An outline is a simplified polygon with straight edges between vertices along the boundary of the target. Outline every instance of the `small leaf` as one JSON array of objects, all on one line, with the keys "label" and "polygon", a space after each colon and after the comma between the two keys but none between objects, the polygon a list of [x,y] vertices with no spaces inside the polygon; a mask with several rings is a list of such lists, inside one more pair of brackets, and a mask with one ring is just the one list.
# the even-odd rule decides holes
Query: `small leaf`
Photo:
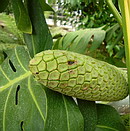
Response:
[{"label": "small leaf", "polygon": [[113,57],[118,58],[123,58],[125,54],[125,48],[123,47],[122,46],[119,52],[117,52],[117,54]]},{"label": "small leaf", "polygon": [[52,49],[55,49],[53,50],[58,49],[59,49],[58,46],[59,46],[59,42],[61,38],[59,38],[55,41],[57,42],[54,42]]},{"label": "small leaf", "polygon": [[31,34],[32,32],[32,27],[30,19],[26,9],[23,2],[21,1],[23,0],[11,0],[11,3],[12,5],[15,18],[16,24],[19,30],[20,30],[25,33]]},{"label": "small leaf", "polygon": [[120,116],[116,110],[112,107],[108,105],[101,104],[97,104],[97,109],[98,121],[96,131],[126,131],[126,129],[120,117]]},{"label": "small leaf", "polygon": [[113,35],[115,32],[116,31],[120,28],[119,24],[118,23],[114,25],[108,29],[107,28],[106,34],[105,41],[108,42],[112,39]]},{"label": "small leaf", "polygon": [[9,4],[9,0],[1,0],[0,3],[0,13],[4,11],[8,5]]},{"label": "small leaf", "polygon": [[52,7],[48,5],[45,1],[46,0],[39,0],[43,11],[53,11],[53,12],[55,11],[51,8]]}]

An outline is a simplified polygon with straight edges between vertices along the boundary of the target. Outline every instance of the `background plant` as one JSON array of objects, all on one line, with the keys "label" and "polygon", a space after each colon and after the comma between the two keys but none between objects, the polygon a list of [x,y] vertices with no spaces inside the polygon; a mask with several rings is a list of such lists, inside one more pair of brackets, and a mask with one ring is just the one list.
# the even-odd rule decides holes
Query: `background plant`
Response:
[{"label": "background plant", "polygon": [[[117,20],[113,14],[113,13],[108,5],[107,1],[100,1],[96,0],[92,1],[85,1],[79,0],[81,1],[65,1],[59,2],[57,3],[58,9],[56,13],[57,14],[57,18],[58,22],[60,20],[62,24],[63,24],[71,25],[76,28],[76,30],[88,28],[95,28],[100,27],[100,29],[102,28],[106,33],[106,35],[102,43],[99,48],[99,50],[96,50],[92,52],[87,53],[88,55],[95,56],[94,54],[99,54],[95,57],[102,60],[103,60],[120,67],[125,67],[125,52],[123,38],[123,34],[122,30],[117,22]],[[118,12],[120,12],[119,8],[118,7],[118,2],[117,0],[113,0],[113,3]],[[52,1],[47,1],[51,4]],[[117,62],[120,61],[119,63]]]}]

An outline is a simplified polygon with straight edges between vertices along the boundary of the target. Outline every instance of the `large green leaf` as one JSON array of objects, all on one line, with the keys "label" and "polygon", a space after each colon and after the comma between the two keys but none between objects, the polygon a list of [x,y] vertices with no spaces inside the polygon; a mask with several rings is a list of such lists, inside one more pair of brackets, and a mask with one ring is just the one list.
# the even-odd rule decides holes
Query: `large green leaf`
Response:
[{"label": "large green leaf", "polygon": [[100,29],[84,29],[86,30],[81,30],[73,32],[70,32],[68,33],[63,37],[57,40],[53,48],[56,49],[58,48],[59,49],[67,50],[77,52],[83,54],[85,54],[87,49],[88,43],[90,47],[90,49],[88,50],[92,51],[96,49],[100,46],[103,41],[105,37],[105,31],[104,31]]},{"label": "large green leaf", "polygon": [[65,96],[58,93],[56,93],[48,89],[47,88],[46,95],[48,99],[47,100],[48,104],[47,102],[48,109],[50,106],[50,110],[49,108],[48,113],[46,123],[45,131],[52,131],[50,130],[57,131],[84,131],[84,123],[83,118],[79,110],[79,109],[71,97]]},{"label": "large green leaf", "polygon": [[70,131],[83,131],[83,119],[81,114],[77,106],[71,97],[66,97],[59,93],[56,93],[44,87],[35,81],[30,72],[28,69],[28,64],[30,59],[28,53],[28,52],[24,47],[20,46],[11,51],[7,52],[8,57],[6,59],[2,64],[0,67],[0,122],[0,131],[18,131],[22,130],[29,131]]},{"label": "large green leaf", "polygon": [[32,27],[30,19],[27,11],[22,0],[11,0],[11,3],[12,5],[15,18],[16,24],[19,30],[20,30],[25,33],[31,34],[32,32]]},{"label": "large green leaf", "polygon": [[24,34],[25,41],[28,47],[31,57],[32,57],[39,52],[44,50],[49,49],[52,47],[52,38],[50,32],[46,23],[45,18],[44,16],[42,7],[39,1],[35,0],[28,0],[27,6],[30,18],[32,23],[33,29],[33,30],[32,34]]}]

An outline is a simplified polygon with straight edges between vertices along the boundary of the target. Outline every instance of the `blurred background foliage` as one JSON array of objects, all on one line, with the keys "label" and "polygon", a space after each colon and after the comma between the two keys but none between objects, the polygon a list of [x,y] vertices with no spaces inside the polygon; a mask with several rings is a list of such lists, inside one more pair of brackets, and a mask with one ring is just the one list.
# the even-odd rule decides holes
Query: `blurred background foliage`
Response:
[{"label": "blurred background foliage", "polygon": [[[49,17],[54,19],[54,24],[56,27],[56,22],[60,22],[61,25],[65,25],[72,26],[72,28],[75,30],[86,29],[90,29],[97,28],[95,29],[102,28],[106,33],[106,34],[105,38],[100,46],[93,51],[88,51],[86,54],[101,60],[106,61],[114,65],[121,67],[125,67],[125,52],[124,45],[123,34],[122,30],[117,22],[116,18],[113,15],[111,11],[108,7],[106,1],[102,0],[73,0],[61,1],[57,0],[53,1],[52,0],[48,0],[48,3],[53,7],[54,7],[56,12]],[[113,0],[113,2],[120,14],[120,12],[118,4],[118,0]],[[61,31],[61,33],[57,35],[60,37],[63,36]],[[54,32],[53,35],[54,37]],[[70,44],[72,43],[71,41]]]}]

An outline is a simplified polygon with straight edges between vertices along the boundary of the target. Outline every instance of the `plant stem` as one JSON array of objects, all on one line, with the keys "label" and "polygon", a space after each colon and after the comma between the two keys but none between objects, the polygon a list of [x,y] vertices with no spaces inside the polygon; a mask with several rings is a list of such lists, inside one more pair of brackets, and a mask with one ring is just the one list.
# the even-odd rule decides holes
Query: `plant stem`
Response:
[{"label": "plant stem", "polygon": [[122,18],[115,6],[112,1],[113,0],[106,0],[107,3],[109,8],[110,8],[113,14],[116,18],[121,27],[122,27]]},{"label": "plant stem", "polygon": [[122,20],[123,30],[124,36],[125,48],[126,58],[126,62],[128,73],[128,78],[129,90],[130,92],[130,1],[128,0],[119,0],[120,8],[121,6]]}]

